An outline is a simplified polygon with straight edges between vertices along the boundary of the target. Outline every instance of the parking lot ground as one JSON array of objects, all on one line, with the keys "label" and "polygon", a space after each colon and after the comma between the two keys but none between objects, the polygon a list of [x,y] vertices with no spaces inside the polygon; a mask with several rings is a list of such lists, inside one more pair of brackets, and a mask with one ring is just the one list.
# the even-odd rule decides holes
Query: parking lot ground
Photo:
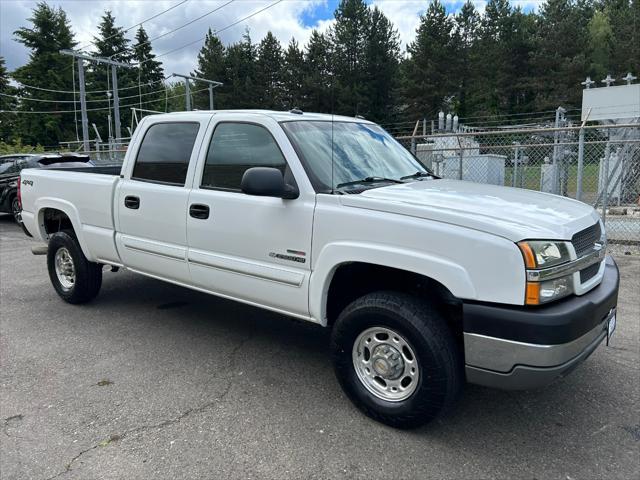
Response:
[{"label": "parking lot ground", "polygon": [[504,392],[469,385],[454,413],[416,431],[400,431],[375,423],[359,413],[343,395],[332,372],[328,351],[328,330],[126,272],[105,273],[101,295],[92,303],[77,307],[61,302],[50,285],[43,256],[32,256],[29,248],[34,244],[6,217],[0,217],[0,442],[1,479],[296,478],[426,478],[631,479],[640,477],[640,326],[640,257],[617,257],[622,276],[617,329],[610,347],[602,345],[586,362],[566,378],[540,391]]}]

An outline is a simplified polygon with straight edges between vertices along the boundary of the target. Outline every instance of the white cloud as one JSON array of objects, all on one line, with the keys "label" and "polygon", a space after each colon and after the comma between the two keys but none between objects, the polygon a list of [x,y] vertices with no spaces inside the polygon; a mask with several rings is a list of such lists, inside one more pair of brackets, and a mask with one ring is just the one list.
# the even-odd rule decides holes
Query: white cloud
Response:
[{"label": "white cloud", "polygon": [[402,52],[406,46],[414,39],[416,31],[420,21],[419,16],[426,11],[429,2],[422,0],[373,0],[372,5],[377,6],[390,20],[398,31],[400,36]]},{"label": "white cloud", "polygon": [[[197,54],[203,43],[197,40],[206,35],[208,29],[219,30],[271,4],[275,0],[236,0],[230,4],[192,24],[152,43],[155,54],[161,54],[191,42],[197,41],[192,45],[161,58],[166,72],[186,72],[194,70]],[[100,18],[106,9],[111,10],[119,26],[128,27],[176,4],[178,0],[169,1],[163,0],[153,2],[140,0],[118,1],[87,1],[51,0],[49,5],[60,6],[67,13],[79,45],[90,51]],[[240,40],[245,28],[249,28],[253,40],[258,41],[270,30],[285,46],[293,36],[302,44],[306,43],[314,27],[324,31],[332,21],[320,20],[314,26],[305,26],[302,21],[302,14],[313,9],[326,0],[289,1],[285,0],[247,20],[220,33],[221,40],[227,44]],[[29,25],[28,19],[36,1],[0,1],[0,54],[6,58],[10,71],[28,61],[28,51],[13,39],[13,32],[20,27]],[[191,0],[186,3],[144,24],[151,39],[172,30],[228,2],[228,0]],[[133,38],[136,28],[127,33],[127,38]]]},{"label": "white cloud", "polygon": [[[245,28],[249,28],[253,40],[257,42],[270,30],[285,46],[293,36],[302,46],[306,43],[313,28],[325,32],[334,22],[333,18],[317,20],[314,25],[308,26],[302,21],[304,14],[312,14],[318,7],[327,8],[327,0],[285,0],[239,24],[220,33],[221,40],[227,44],[240,40]],[[271,4],[276,0],[236,0],[230,4],[194,23],[152,43],[155,54],[161,54],[193,41],[192,45],[161,58],[166,72],[191,72],[195,66],[197,53],[202,45],[200,38],[204,37],[208,29],[219,30],[254,12]],[[66,11],[80,46],[85,46],[92,42],[102,15],[106,9],[111,9],[118,25],[129,27],[170,7],[177,4],[180,0],[128,0],[124,1],[106,0],[80,1],[66,0],[49,0],[50,5],[59,6]],[[12,70],[28,61],[28,50],[13,39],[13,32],[20,27],[29,25],[28,19],[37,1],[18,0],[8,1],[0,0],[0,54],[6,58],[7,67]],[[425,12],[429,4],[428,0],[371,0],[370,4],[378,6],[393,23],[399,32],[403,50],[413,39],[419,23],[419,15]],[[224,4],[229,0],[190,0],[171,11],[144,24],[148,34],[152,38],[172,30]],[[530,9],[536,8],[542,0],[514,0],[513,3]],[[462,1],[444,0],[445,4],[459,9]],[[483,12],[486,0],[474,0],[476,7]],[[133,39],[135,28],[126,35]]]}]

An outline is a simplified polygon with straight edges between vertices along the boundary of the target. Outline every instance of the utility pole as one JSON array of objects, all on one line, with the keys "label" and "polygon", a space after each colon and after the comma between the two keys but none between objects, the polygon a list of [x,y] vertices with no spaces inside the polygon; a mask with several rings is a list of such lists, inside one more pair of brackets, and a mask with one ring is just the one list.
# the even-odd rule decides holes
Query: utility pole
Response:
[{"label": "utility pole", "polygon": [[116,67],[131,68],[135,68],[135,66],[126,63],[115,61],[109,58],[91,56],[73,50],[63,49],[58,53],[71,56],[77,59],[80,88],[80,96],[83,138],[83,144],[85,151],[89,151],[88,122],[87,116],[86,99],[84,70],[83,61],[85,60],[110,65],[111,69],[113,88],[115,127],[116,144],[121,138],[121,127],[119,111],[119,100]]},{"label": "utility pole", "polygon": [[[85,82],[83,60],[82,58],[77,58],[80,94],[81,114],[82,129],[83,141],[83,148],[86,153],[90,150],[89,142],[88,123],[86,101]],[[75,110],[75,103],[74,108]]]},{"label": "utility pole", "polygon": [[186,110],[191,111],[190,85],[189,81],[191,80],[206,83],[208,84],[209,96],[209,106],[210,110],[214,110],[214,96],[213,89],[219,87],[224,84],[221,82],[185,75],[174,73],[173,72],[172,76],[184,78],[185,82],[185,92],[186,96],[185,100]]}]

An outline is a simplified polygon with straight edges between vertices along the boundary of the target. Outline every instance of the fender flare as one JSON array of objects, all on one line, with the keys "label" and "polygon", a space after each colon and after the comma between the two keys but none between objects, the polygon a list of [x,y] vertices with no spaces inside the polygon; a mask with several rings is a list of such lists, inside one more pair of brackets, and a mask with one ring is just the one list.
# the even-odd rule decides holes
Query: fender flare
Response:
[{"label": "fender flare", "polygon": [[415,251],[379,244],[355,242],[336,242],[324,246],[314,263],[316,267],[311,274],[309,289],[309,308],[311,316],[323,325],[327,326],[327,304],[329,288],[336,270],[342,265],[357,262],[393,268],[425,276],[442,284],[456,297],[471,299],[476,298],[476,292],[470,277],[465,269],[460,265],[446,258]]},{"label": "fender flare", "polygon": [[48,237],[44,225],[44,213],[46,209],[54,209],[63,212],[70,220],[74,230],[77,239],[83,253],[89,261],[95,261],[85,241],[79,213],[75,206],[70,202],[58,198],[46,197],[42,197],[37,199],[34,206],[36,223],[39,235],[42,240],[46,242]]}]

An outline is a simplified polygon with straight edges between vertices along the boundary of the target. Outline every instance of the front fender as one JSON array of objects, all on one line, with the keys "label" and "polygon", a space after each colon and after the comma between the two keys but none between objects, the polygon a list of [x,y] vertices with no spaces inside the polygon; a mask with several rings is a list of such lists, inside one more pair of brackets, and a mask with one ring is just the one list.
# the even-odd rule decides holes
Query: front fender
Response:
[{"label": "front fender", "polygon": [[309,299],[309,306],[311,317],[316,319],[323,325],[327,324],[327,314],[326,310],[328,291],[334,274],[338,267],[346,263],[358,262],[394,268],[426,276],[442,284],[454,295],[459,298],[476,298],[476,292],[467,271],[460,265],[445,258],[433,256],[423,252],[419,252],[380,244],[357,242],[337,242],[326,245],[321,251],[314,263],[318,267],[313,270],[310,278]]},{"label": "front fender", "polygon": [[58,198],[46,197],[42,197],[37,199],[34,205],[34,216],[36,221],[35,230],[42,241],[48,241],[48,235],[45,230],[44,221],[45,210],[49,208],[55,209],[64,212],[70,220],[79,244],[86,258],[91,261],[97,261],[92,255],[85,240],[79,213],[75,206],[70,202]]}]

